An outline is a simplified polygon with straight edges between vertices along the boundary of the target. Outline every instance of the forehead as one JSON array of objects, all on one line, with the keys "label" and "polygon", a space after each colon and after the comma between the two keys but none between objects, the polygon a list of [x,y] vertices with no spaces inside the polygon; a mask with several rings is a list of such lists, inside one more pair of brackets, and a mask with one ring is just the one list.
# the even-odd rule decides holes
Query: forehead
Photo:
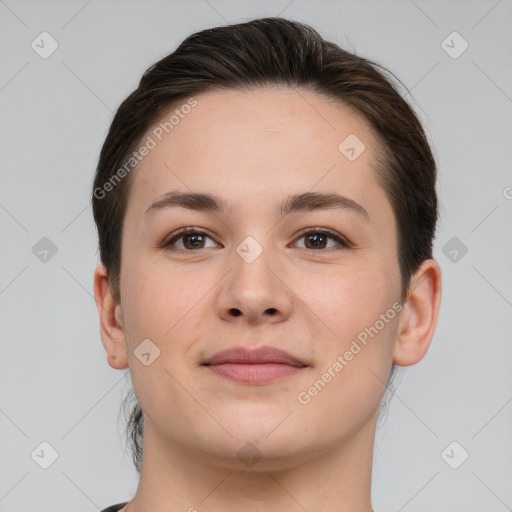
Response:
[{"label": "forehead", "polygon": [[199,159],[206,153],[230,158],[247,155],[249,151],[255,152],[262,158],[271,151],[273,157],[281,153],[287,160],[293,156],[288,152],[292,148],[301,155],[315,156],[317,151],[327,151],[336,157],[339,157],[339,143],[349,135],[356,135],[365,140],[371,152],[376,141],[367,122],[350,106],[338,101],[307,90],[278,88],[254,88],[245,91],[231,90],[217,90],[200,94],[194,98],[197,105],[179,119],[173,113],[185,107],[185,100],[173,106],[168,113],[163,115],[155,129],[165,129],[165,122],[173,117],[178,123],[162,135],[172,146],[179,146],[180,154],[185,154],[190,160]]},{"label": "forehead", "polygon": [[174,104],[144,136],[153,138],[155,146],[136,168],[131,194],[137,202],[147,206],[159,196],[173,189],[212,193],[244,203],[252,201],[267,202],[279,191],[293,194],[319,189],[357,196],[359,201],[378,193],[375,173],[377,140],[367,122],[350,107],[341,102],[310,91],[297,89],[258,88],[245,91],[225,90],[210,91],[194,96],[196,104],[193,108],[180,108],[188,102]]}]

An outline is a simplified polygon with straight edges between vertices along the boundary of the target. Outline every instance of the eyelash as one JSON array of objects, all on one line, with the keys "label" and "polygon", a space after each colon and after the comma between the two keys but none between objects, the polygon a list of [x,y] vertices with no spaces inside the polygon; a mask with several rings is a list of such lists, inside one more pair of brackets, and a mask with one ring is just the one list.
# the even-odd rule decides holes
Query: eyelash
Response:
[{"label": "eyelash", "polygon": [[[204,235],[213,240],[213,238],[205,231],[191,227],[187,227],[180,230],[164,241],[160,246],[168,251],[186,253],[198,252],[203,248],[195,249],[184,249],[172,247],[171,245],[188,234],[195,234]],[[349,249],[352,245],[349,241],[335,232],[324,228],[310,228],[306,231],[303,231],[296,240],[298,240],[312,234],[318,234],[326,236],[331,239],[336,241],[339,246],[338,249]],[[303,249],[317,253],[329,252],[333,248],[315,249],[310,249],[306,247],[301,249]]]}]

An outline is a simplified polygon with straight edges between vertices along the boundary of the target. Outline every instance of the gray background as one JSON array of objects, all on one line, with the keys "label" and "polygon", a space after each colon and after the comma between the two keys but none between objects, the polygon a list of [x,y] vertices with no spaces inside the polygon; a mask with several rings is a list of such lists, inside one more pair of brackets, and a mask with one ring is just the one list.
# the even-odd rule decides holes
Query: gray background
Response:
[{"label": "gray background", "polygon": [[[328,39],[390,68],[407,86],[436,151],[440,172],[441,222],[436,243],[436,256],[443,269],[444,288],[441,314],[432,347],[423,361],[405,371],[384,426],[378,431],[373,480],[373,499],[376,512],[469,511],[501,512],[512,509],[512,339],[512,187],[511,157],[512,125],[512,0],[456,1],[399,0],[379,2],[286,0],[239,2],[232,0],[150,1],[44,1],[0,0],[0,167],[1,171],[0,202],[0,306],[2,326],[0,369],[0,511],[49,511],[72,509],[91,512],[133,496],[138,478],[123,444],[124,418],[118,415],[127,386],[126,373],[109,368],[100,339],[92,276],[98,259],[96,234],[88,198],[100,148],[117,105],[135,88],[145,68],[168,53],[191,32],[216,25],[278,15],[311,24]],[[45,60],[30,45],[46,30],[60,46]],[[39,239],[49,238],[58,250],[41,258]],[[463,40],[446,37],[456,30],[470,46],[455,59],[444,50],[459,52]],[[39,466],[52,455],[44,440],[58,452],[58,458],[47,470]],[[465,449],[470,457],[456,469],[448,466],[460,463]],[[460,444],[446,455],[445,448],[454,441]]]}]

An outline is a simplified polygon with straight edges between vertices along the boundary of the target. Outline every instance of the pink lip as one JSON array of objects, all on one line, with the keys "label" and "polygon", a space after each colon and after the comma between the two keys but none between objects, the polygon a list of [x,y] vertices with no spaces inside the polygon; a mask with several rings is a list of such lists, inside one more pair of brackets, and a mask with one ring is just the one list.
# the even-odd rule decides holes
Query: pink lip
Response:
[{"label": "pink lip", "polygon": [[295,357],[285,351],[269,346],[265,346],[257,349],[248,349],[244,347],[240,347],[223,350],[215,354],[202,365],[207,366],[214,372],[231,380],[248,383],[267,382],[279,378],[295,374],[307,366]]}]

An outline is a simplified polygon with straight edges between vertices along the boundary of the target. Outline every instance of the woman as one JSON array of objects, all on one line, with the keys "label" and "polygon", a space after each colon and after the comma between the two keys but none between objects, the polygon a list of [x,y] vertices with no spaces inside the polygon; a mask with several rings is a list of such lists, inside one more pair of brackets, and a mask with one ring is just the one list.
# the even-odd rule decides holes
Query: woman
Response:
[{"label": "woman", "polygon": [[101,152],[92,198],[102,260],[94,275],[101,336],[109,364],[115,369],[129,369],[137,402],[130,419],[135,464],[141,477],[133,500],[104,509],[110,511],[292,511],[370,512],[372,456],[376,424],[384,392],[397,366],[413,365],[425,356],[435,329],[441,297],[441,272],[431,253],[437,219],[436,164],[419,120],[378,65],[340,49],[307,26],[276,17],[201,31],[188,37],[175,51],[147,70],[136,89],[119,107]]}]

